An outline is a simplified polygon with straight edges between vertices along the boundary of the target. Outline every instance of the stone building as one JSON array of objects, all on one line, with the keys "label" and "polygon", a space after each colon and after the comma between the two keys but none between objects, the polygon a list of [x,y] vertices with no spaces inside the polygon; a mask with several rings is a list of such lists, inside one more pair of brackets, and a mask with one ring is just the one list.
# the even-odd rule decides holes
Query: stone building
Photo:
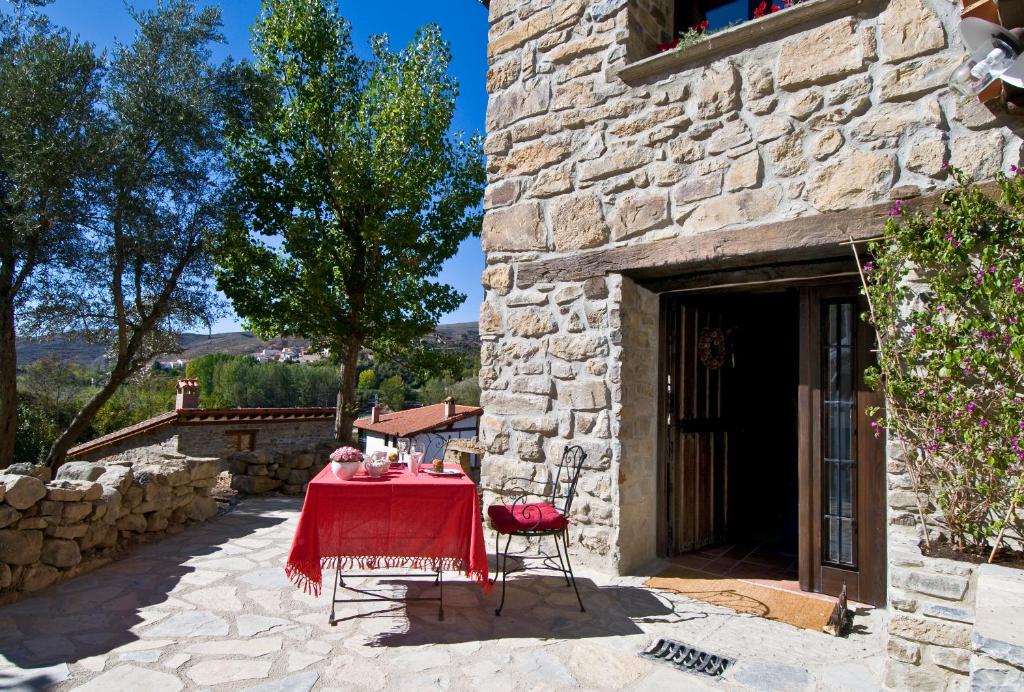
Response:
[{"label": "stone building", "polygon": [[305,448],[334,437],[334,408],[259,408],[205,409],[199,407],[199,388],[196,380],[182,380],[177,383],[176,409],[73,447],[67,454],[68,460],[87,461],[136,461],[160,455],[183,455],[188,457],[224,459],[233,452],[269,448],[285,451]]},{"label": "stone building", "polygon": [[947,78],[965,56],[956,34],[961,6],[942,0],[811,0],[733,27],[687,48],[657,52],[702,5],[670,0],[490,0],[488,89],[484,299],[480,309],[483,467],[483,484],[493,492],[510,476],[542,477],[568,444],[580,444],[589,454],[574,510],[573,549],[580,559],[619,573],[710,545],[753,541],[795,558],[800,587],[890,608],[891,616],[887,686],[931,688],[966,685],[976,578],[970,566],[922,557],[900,465],[871,434],[863,409],[878,400],[859,375],[871,357],[872,336],[857,317],[862,310],[855,245],[878,234],[896,198],[908,209],[935,207],[951,164],[981,180],[1022,161],[1017,122],[998,107],[959,97],[947,87]]}]

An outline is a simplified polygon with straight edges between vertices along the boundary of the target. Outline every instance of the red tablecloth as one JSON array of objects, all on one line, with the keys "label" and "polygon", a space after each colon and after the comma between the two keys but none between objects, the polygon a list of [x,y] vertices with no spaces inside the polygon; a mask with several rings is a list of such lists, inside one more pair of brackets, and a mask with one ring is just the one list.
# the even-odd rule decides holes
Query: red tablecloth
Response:
[{"label": "red tablecloth", "polygon": [[342,481],[335,476],[329,465],[310,482],[285,569],[290,580],[304,590],[320,596],[323,569],[336,567],[370,569],[403,567],[428,570],[460,571],[490,591],[487,558],[476,487],[468,477],[437,477],[424,473],[414,476],[405,470],[391,470],[380,479],[372,479],[361,470],[352,480]]}]

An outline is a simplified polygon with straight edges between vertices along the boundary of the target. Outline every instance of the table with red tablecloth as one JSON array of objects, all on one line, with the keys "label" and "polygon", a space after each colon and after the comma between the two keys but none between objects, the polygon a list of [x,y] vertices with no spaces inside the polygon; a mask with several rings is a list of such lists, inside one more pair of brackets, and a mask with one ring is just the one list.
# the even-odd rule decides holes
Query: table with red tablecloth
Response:
[{"label": "table with red tablecloth", "polygon": [[476,485],[467,476],[439,477],[422,472],[415,476],[404,469],[390,469],[378,480],[361,471],[349,481],[337,479],[328,464],[309,484],[285,570],[289,578],[297,586],[318,596],[322,588],[322,568],[354,569],[411,568],[433,571],[459,571],[480,584],[486,592],[490,590],[487,559]]}]

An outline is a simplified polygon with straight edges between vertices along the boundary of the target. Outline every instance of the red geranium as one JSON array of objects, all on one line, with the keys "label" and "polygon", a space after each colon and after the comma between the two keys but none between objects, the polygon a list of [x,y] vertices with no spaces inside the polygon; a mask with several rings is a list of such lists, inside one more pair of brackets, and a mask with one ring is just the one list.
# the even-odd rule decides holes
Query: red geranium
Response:
[{"label": "red geranium", "polygon": [[783,8],[773,3],[770,7],[765,0],[763,0],[760,4],[756,6],[753,13],[755,17],[761,17],[767,14],[777,12]]}]

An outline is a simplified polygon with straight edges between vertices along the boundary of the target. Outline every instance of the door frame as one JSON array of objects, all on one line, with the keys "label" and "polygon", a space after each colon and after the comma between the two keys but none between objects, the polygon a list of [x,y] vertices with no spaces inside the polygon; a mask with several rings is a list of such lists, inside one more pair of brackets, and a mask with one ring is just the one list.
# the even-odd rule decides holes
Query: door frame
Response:
[{"label": "door frame", "polygon": [[[838,593],[845,583],[849,599],[884,606],[887,573],[885,451],[883,444],[874,439],[864,412],[870,406],[883,406],[882,394],[868,390],[861,377],[857,377],[857,445],[872,457],[862,459],[879,471],[871,483],[857,483],[857,501],[859,509],[857,543],[860,556],[871,556],[866,571],[863,560],[857,573],[821,564],[822,528],[822,408],[820,303],[824,300],[860,296],[860,284],[853,258],[825,263],[786,266],[781,270],[761,267],[748,270],[751,281],[744,281],[744,269],[654,281],[650,287],[661,289],[658,398],[659,431],[657,551],[660,556],[671,556],[675,541],[668,529],[674,519],[671,498],[680,491],[671,487],[675,461],[669,418],[672,395],[665,386],[669,377],[677,390],[680,377],[678,359],[671,356],[679,319],[673,313],[678,298],[686,294],[745,293],[767,289],[796,288],[799,292],[799,358],[797,392],[798,414],[797,426],[799,583],[802,591]],[[871,361],[874,336],[869,324],[857,320],[857,373]]]}]

